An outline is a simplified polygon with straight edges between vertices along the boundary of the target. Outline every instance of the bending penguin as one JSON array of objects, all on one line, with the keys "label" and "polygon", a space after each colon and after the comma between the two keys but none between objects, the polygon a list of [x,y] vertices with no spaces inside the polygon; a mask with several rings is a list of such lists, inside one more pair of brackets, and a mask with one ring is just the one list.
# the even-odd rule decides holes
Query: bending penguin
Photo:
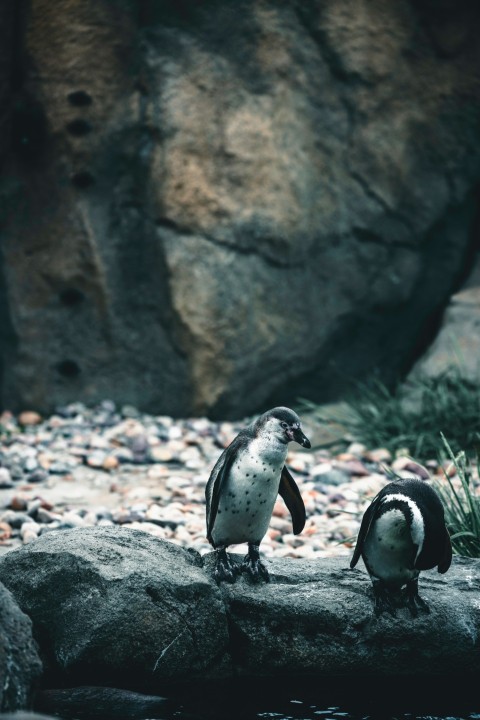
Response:
[{"label": "bending penguin", "polygon": [[[303,432],[298,415],[287,407],[276,407],[264,413],[256,421],[239,433],[221,455],[213,469],[206,487],[206,506],[207,538],[217,552],[215,574],[217,581],[234,582],[238,573],[244,571],[255,581],[262,579],[269,581],[269,574],[259,557],[259,546],[267,530],[278,493],[283,498],[292,516],[294,534],[300,534],[305,524],[305,507],[297,486],[285,465],[289,441],[295,441],[307,449],[312,446]],[[248,542],[248,552],[241,566],[231,561],[226,551],[228,545]]]},{"label": "bending penguin", "polygon": [[[449,569],[452,558],[452,548],[449,534],[445,524],[443,505],[435,490],[422,480],[411,478],[401,478],[395,475],[395,480],[386,485],[376,496],[364,514],[350,567],[354,568],[361,556],[372,581],[375,600],[375,613],[379,615],[386,610],[395,616],[395,609],[399,604],[407,606],[413,616],[417,616],[419,610],[429,612],[428,604],[418,595],[418,579],[420,571],[437,567],[439,573],[444,573]],[[399,602],[403,587],[405,593]]]}]

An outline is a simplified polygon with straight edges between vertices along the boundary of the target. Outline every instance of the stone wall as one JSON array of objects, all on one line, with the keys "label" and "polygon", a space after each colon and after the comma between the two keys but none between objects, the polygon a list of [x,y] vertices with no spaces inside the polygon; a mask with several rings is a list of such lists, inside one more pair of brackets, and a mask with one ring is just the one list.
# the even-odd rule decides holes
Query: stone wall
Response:
[{"label": "stone wall", "polygon": [[3,252],[0,267],[0,326],[3,405],[15,410],[27,406],[43,411],[79,397],[90,403],[106,397],[159,413],[237,417],[298,395],[326,401],[340,392],[351,377],[365,375],[378,366],[388,378],[409,364],[431,317],[441,311],[463,273],[472,247],[480,177],[479,10],[468,2],[320,0],[278,2],[244,0],[157,2],[150,0],[32,0],[13,13],[11,2],[1,6],[0,30],[16,25],[15,68],[21,67],[21,80],[10,84],[12,66],[0,56],[0,96],[10,93],[8,121],[12,125],[0,175],[0,204]]}]

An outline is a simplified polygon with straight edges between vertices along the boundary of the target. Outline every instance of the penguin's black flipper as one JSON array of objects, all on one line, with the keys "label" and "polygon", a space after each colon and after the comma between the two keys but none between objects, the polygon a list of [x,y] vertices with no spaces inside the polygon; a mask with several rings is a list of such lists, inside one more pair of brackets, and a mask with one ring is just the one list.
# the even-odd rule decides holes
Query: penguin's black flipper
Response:
[{"label": "penguin's black flipper", "polygon": [[292,517],[293,531],[295,535],[301,533],[304,527],[306,519],[306,513],[304,503],[297,485],[285,465],[282,470],[279,488],[279,493],[286,505]]},{"label": "penguin's black flipper", "polygon": [[[413,479],[405,479],[402,484],[402,489],[412,500],[418,508],[422,516],[424,528],[424,536],[421,549],[415,559],[414,567],[421,571],[438,567],[439,573],[444,573],[449,569],[452,558],[452,550],[450,538],[445,522],[443,505],[434,488],[419,480]],[[411,540],[415,542],[413,535]]]},{"label": "penguin's black flipper", "polygon": [[212,545],[212,532],[217,514],[222,486],[225,479],[228,475],[231,467],[238,453],[248,442],[248,437],[245,431],[239,434],[223,452],[213,469],[207,485],[207,538]]},{"label": "penguin's black flipper", "polygon": [[353,569],[357,563],[362,553],[363,548],[363,544],[366,538],[372,522],[375,516],[381,497],[382,490],[373,500],[372,502],[365,512],[363,516],[354,551],[350,564],[350,568]]},{"label": "penguin's black flipper", "polygon": [[449,568],[451,564],[452,560],[452,547],[451,543],[450,536],[446,529],[445,536],[444,551],[443,556],[438,565],[438,572],[442,574],[446,572]]}]

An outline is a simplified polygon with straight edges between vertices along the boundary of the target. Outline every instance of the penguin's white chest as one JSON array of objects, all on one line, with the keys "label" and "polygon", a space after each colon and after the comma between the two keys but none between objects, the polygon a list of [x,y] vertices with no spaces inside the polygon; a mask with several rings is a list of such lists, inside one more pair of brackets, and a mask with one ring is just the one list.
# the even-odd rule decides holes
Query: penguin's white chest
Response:
[{"label": "penguin's white chest", "polygon": [[226,545],[253,542],[259,543],[266,534],[278,492],[281,475],[287,453],[287,446],[279,443],[273,445],[264,443],[259,439],[254,439],[236,458],[222,487],[220,500],[212,535],[216,545]]},{"label": "penguin's white chest", "polygon": [[413,566],[417,549],[412,540],[410,528],[403,512],[398,509],[393,509],[386,512],[373,522],[364,543],[363,551],[364,559],[371,575],[391,585],[400,587],[410,580],[418,576],[418,572]]}]

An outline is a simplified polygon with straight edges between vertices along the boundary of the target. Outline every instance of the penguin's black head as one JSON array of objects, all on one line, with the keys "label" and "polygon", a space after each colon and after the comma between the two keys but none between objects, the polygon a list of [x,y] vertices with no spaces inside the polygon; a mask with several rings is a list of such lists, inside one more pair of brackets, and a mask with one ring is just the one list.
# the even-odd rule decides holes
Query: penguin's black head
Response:
[{"label": "penguin's black head", "polygon": [[279,439],[286,443],[294,441],[306,448],[310,448],[312,445],[301,429],[301,422],[297,414],[287,407],[276,407],[264,414],[262,418],[266,427],[273,426],[272,428]]}]

